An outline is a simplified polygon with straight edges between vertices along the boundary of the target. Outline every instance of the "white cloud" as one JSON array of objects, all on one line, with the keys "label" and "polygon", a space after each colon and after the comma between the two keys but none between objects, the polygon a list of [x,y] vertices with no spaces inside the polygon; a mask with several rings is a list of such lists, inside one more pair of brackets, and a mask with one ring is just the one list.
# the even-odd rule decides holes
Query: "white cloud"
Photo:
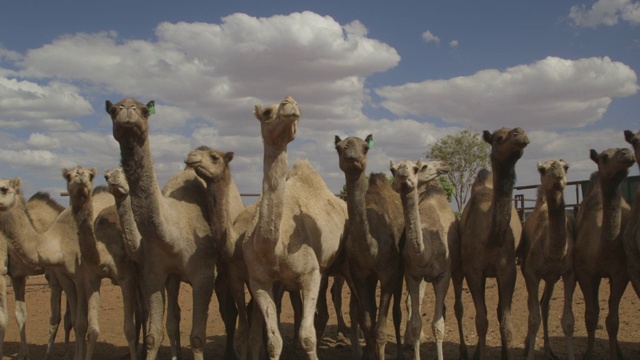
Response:
[{"label": "white cloud", "polygon": [[452,40],[451,42],[450,40],[449,46],[453,48],[458,47],[459,43],[459,41],[457,40]]},{"label": "white cloud", "polygon": [[427,43],[433,42],[437,44],[441,43],[440,42],[440,38],[429,31],[428,30],[422,33],[422,39]]},{"label": "white cloud", "polygon": [[494,69],[482,70],[470,76],[453,78],[446,80],[429,80],[419,83],[410,83],[399,86],[388,86],[377,89],[376,93],[383,98],[382,105],[400,117],[409,114],[420,116],[438,117],[448,122],[479,128],[491,128],[520,126],[530,130],[545,128],[571,128],[580,127],[593,123],[601,118],[614,97],[625,97],[635,94],[638,89],[636,73],[628,66],[607,57],[570,60],[553,57],[548,57],[532,64],[515,66],[502,71]]},{"label": "white cloud", "polygon": [[55,149],[60,147],[60,143],[59,139],[53,138],[45,134],[39,133],[31,133],[28,140],[28,145],[38,148]]},{"label": "white cloud", "polygon": [[583,4],[572,6],[568,16],[572,24],[577,27],[583,27],[594,28],[600,25],[612,26],[617,24],[621,19],[632,24],[640,24],[640,2],[632,2],[632,0],[597,0],[589,9]]}]

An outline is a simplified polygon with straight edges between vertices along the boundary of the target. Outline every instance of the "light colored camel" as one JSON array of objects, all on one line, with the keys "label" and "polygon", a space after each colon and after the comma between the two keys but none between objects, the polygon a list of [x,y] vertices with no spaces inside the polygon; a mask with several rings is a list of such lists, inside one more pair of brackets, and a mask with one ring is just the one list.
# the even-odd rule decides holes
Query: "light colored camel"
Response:
[{"label": "light colored camel", "polygon": [[[289,172],[287,157],[287,145],[295,138],[300,111],[293,97],[286,97],[281,103],[272,105],[264,109],[257,104],[253,112],[260,122],[264,148],[264,172],[262,194],[255,217],[253,227],[243,245],[244,256],[249,269],[251,291],[266,323],[267,335],[267,354],[272,359],[278,359],[282,351],[282,338],[278,329],[276,304],[273,289],[274,283],[278,282],[289,291],[299,290],[302,294],[303,306],[299,336],[301,346],[310,359],[317,359],[317,341],[314,326],[314,315],[318,299],[322,276],[338,260],[346,235],[347,213],[346,205],[329,190],[320,175],[304,160],[297,161]],[[259,318],[253,316],[251,330],[251,342],[258,342],[255,321]]]},{"label": "light colored camel", "polygon": [[[369,134],[365,140],[355,137],[349,137],[343,140],[335,136],[335,147],[338,153],[340,169],[345,173],[347,202],[349,218],[349,237],[346,243],[346,253],[351,273],[354,291],[359,303],[358,322],[364,334],[366,343],[364,358],[375,357],[384,360],[386,341],[386,323],[392,296],[394,298],[393,317],[396,338],[397,354],[398,359],[403,357],[400,331],[401,315],[400,304],[403,272],[400,245],[405,226],[400,197],[392,188],[384,174],[372,174],[368,181],[365,173],[367,162],[367,154],[373,137]],[[376,306],[376,288],[380,281],[380,295],[379,306]]]},{"label": "light colored camel", "polygon": [[[55,274],[51,271],[46,271],[42,268],[30,266],[17,256],[11,247],[7,246],[9,242],[0,231],[0,240],[4,261],[1,270],[3,275],[9,275],[14,290],[15,304],[15,315],[20,335],[20,347],[17,359],[29,359],[29,351],[26,336],[26,327],[27,311],[25,299],[27,276],[45,275],[50,289],[50,300],[51,314],[49,324],[49,339],[44,358],[49,359],[61,319],[61,302],[62,290]],[[52,199],[47,193],[35,193],[27,202],[26,208],[32,223],[38,231],[43,231],[51,225],[64,208]],[[1,325],[0,334],[0,359],[2,356],[2,344],[7,323],[6,306],[6,281],[4,276],[0,276],[0,282],[2,297],[0,313]],[[68,307],[64,321],[66,358],[71,356],[69,337],[71,329],[71,314]]]},{"label": "light colored camel", "polygon": [[610,359],[623,358],[618,345],[617,336],[619,324],[619,303],[629,281],[626,259],[622,241],[622,235],[629,217],[629,206],[621,195],[620,184],[629,173],[629,169],[635,162],[635,157],[629,149],[611,148],[598,153],[591,148],[590,157],[598,166],[598,171],[591,176],[589,187],[576,217],[576,238],[574,267],[577,280],[585,299],[585,320],[588,338],[587,349],[583,359],[591,359],[600,307],[598,296],[599,286],[602,278],[610,278],[609,310],[606,320],[606,326],[609,338],[610,352]]},{"label": "light colored camel", "polygon": [[[149,138],[149,108],[155,105],[153,101],[145,105],[132,98],[126,98],[115,104],[105,101],[106,111],[110,114],[113,124],[113,135],[120,145],[121,163],[130,187],[130,196],[134,218],[139,232],[144,242],[144,271],[145,293],[149,307],[149,331],[147,337],[147,359],[155,359],[163,338],[162,320],[164,316],[165,302],[164,287],[171,274],[176,274],[184,281],[189,283],[193,290],[193,319],[190,340],[195,359],[203,359],[203,351],[206,340],[206,325],[209,305],[214,288],[216,253],[215,246],[208,224],[206,197],[206,189],[195,176],[196,182],[183,201],[162,194],[154,171]],[[171,335],[176,329],[168,329]]]},{"label": "light colored camel", "polygon": [[[219,301],[220,312],[225,324],[227,336],[227,343],[224,359],[234,359],[236,351],[242,360],[248,358],[249,322],[245,297],[245,283],[248,289],[249,276],[242,250],[242,244],[237,241],[239,236],[246,228],[238,231],[233,227],[233,222],[239,214],[238,209],[243,209],[244,205],[230,171],[229,164],[233,158],[234,152],[223,152],[202,145],[188,154],[185,161],[207,185],[209,222],[218,253],[216,291]],[[234,346],[234,337],[236,322],[238,316],[238,323],[237,346]]]},{"label": "light colored camel", "polygon": [[[439,360],[444,359],[442,346],[445,332],[444,316],[444,302],[451,278],[448,246],[450,239],[458,236],[458,225],[454,214],[443,190],[437,181],[437,176],[451,170],[447,167],[436,168],[441,162],[433,163],[413,162],[406,159],[397,163],[390,162],[390,170],[394,177],[394,186],[401,196],[405,222],[406,242],[402,251],[404,262],[404,275],[411,302],[410,318],[407,325],[411,335],[416,360],[420,360],[420,345],[422,329],[421,307],[425,289],[423,280],[433,283],[435,295],[434,314],[432,324],[433,335],[436,341],[437,355]],[[422,173],[423,182],[422,195],[418,192],[420,185],[419,177]]]},{"label": "light colored camel", "polygon": [[515,250],[521,237],[522,227],[512,200],[513,187],[516,181],[515,166],[530,141],[522,128],[509,129],[501,128],[492,133],[485,130],[482,138],[491,145],[491,157],[492,173],[483,168],[478,174],[473,185],[470,199],[463,211],[460,222],[461,236],[461,250],[464,275],[475,305],[476,315],[475,319],[478,342],[474,357],[481,360],[486,357],[486,339],[488,324],[485,296],[486,277],[495,277],[498,285],[499,300],[497,312],[500,328],[503,358],[513,359],[514,355],[512,346],[511,305],[517,275],[515,255]]},{"label": "light colored camel", "polygon": [[106,188],[93,189],[93,181],[97,173],[95,168],[90,169],[79,166],[69,169],[64,169],[63,174],[67,181],[67,185],[72,211],[78,227],[79,242],[82,259],[81,265],[83,273],[82,292],[86,298],[88,306],[87,352],[86,356],[89,360],[92,355],[99,335],[100,287],[102,278],[107,278],[121,287],[124,317],[123,324],[124,335],[129,346],[130,358],[133,360],[137,359],[138,349],[138,336],[135,323],[136,311],[141,314],[139,306],[142,302],[140,292],[142,279],[137,265],[127,253],[122,229],[115,205],[105,208],[98,214],[94,214],[93,203],[93,197],[99,191],[106,192]]},{"label": "light colored camel", "polygon": [[[535,208],[527,217],[523,227],[522,239],[517,250],[522,259],[521,270],[527,287],[529,312],[528,331],[525,341],[525,354],[529,360],[534,360],[536,338],[540,323],[540,310],[542,314],[545,358],[559,359],[552,351],[548,330],[549,305],[555,284],[562,277],[564,285],[564,305],[561,323],[566,339],[568,359],[575,359],[573,344],[574,320],[572,304],[576,281],[573,265],[574,261],[575,225],[573,216],[566,213],[563,192],[567,183],[566,174],[569,166],[563,159],[558,160],[549,160],[543,163],[538,162],[537,167],[541,178]],[[540,280],[546,282],[541,304],[538,299]]]},{"label": "light colored camel", "polygon": [[[637,295],[640,297],[640,188],[638,188],[633,203],[629,220],[624,233],[623,240],[627,261],[629,276],[630,280]],[[635,153],[635,157],[640,168],[640,132],[634,133],[629,130],[625,130],[624,134],[627,142],[632,145]]]},{"label": "light colored camel", "polygon": [[[71,317],[76,339],[75,352],[75,359],[85,359],[86,349],[87,309],[86,297],[81,293],[83,277],[80,262],[81,257],[78,234],[78,230],[71,207],[66,208],[46,231],[39,232],[30,221],[23,198],[19,191],[21,183],[19,179],[6,180],[7,193],[2,194],[3,200],[0,209],[0,228],[12,246],[18,256],[24,261],[32,266],[42,267],[55,273],[64,291],[71,310]],[[113,197],[106,193],[94,196],[94,211],[101,211],[108,206],[113,205]]]}]

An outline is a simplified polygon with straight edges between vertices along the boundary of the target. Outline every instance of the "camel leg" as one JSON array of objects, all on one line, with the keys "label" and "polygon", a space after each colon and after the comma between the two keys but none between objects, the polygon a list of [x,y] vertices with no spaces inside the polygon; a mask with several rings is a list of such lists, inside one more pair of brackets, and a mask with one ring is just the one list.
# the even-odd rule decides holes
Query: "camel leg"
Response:
[{"label": "camel leg", "polygon": [[[314,317],[318,303],[318,297],[323,279],[318,269],[308,274],[303,275],[304,277],[300,279],[300,283],[303,301],[303,309],[299,335],[299,341],[309,360],[317,360],[317,336],[314,324]],[[326,306],[326,285],[325,287],[325,308]]]},{"label": "camel leg", "polygon": [[386,324],[391,301],[397,282],[395,281],[390,281],[390,283],[385,284],[381,283],[380,298],[380,304],[378,310],[378,317],[375,323],[376,349],[376,355],[377,359],[384,360],[385,356],[386,338]]},{"label": "camel leg", "polygon": [[194,360],[204,360],[204,349],[206,342],[206,327],[208,315],[208,308],[213,294],[215,281],[215,275],[206,273],[196,281],[192,281],[193,293],[193,312],[192,329],[190,337],[190,341],[193,353]]},{"label": "camel leg", "polygon": [[[149,317],[148,307],[145,301],[144,290],[144,280],[141,273],[141,269],[137,267],[137,271],[135,281],[135,340],[137,351],[137,357],[141,359],[146,358],[146,338],[148,317]],[[138,346],[140,343],[140,336],[142,333],[142,345]]]},{"label": "camel leg", "polygon": [[61,319],[61,305],[62,289],[55,274],[51,273],[46,275],[49,284],[50,292],[50,307],[49,330],[49,338],[47,348],[44,356],[44,360],[48,360],[51,355],[52,350]]},{"label": "camel leg", "polygon": [[86,352],[85,359],[91,360],[100,331],[99,326],[100,295],[100,278],[96,276],[96,277],[89,278],[85,274],[85,287],[84,287],[86,299],[87,313]]},{"label": "camel leg", "polygon": [[564,294],[564,299],[563,312],[561,320],[562,328],[566,339],[567,349],[567,356],[569,360],[574,360],[575,358],[573,339],[573,336],[575,324],[574,314],[572,308],[573,296],[576,284],[576,278],[572,268],[568,273],[563,276]]},{"label": "camel leg", "polygon": [[[167,312],[166,327],[170,345],[172,360],[177,360],[181,358],[181,354],[180,331],[179,326],[181,315],[181,310],[179,306],[178,301],[181,280],[178,275],[169,275],[165,283],[167,298]],[[150,317],[150,310],[148,302],[147,307]],[[148,326],[150,327],[150,322]]]},{"label": "camel leg", "polygon": [[11,278],[14,291],[15,301],[15,315],[20,333],[20,337],[21,341],[20,350],[18,355],[18,359],[29,359],[29,351],[26,339],[26,328],[27,310],[25,300],[26,277],[22,276],[23,277],[13,277]]},{"label": "camel leg", "polygon": [[[408,284],[407,285],[407,295],[405,298],[405,310],[407,314],[408,318],[408,325],[413,314],[412,307],[412,302]],[[411,326],[410,326],[406,326],[405,330],[404,341],[404,346],[414,347],[414,339],[412,334],[412,330]],[[421,302],[422,302],[426,288],[426,282],[421,279],[419,287],[419,294],[420,294],[419,298]],[[422,338],[419,340],[422,341]],[[406,273],[405,278],[406,280]]]},{"label": "camel leg", "polygon": [[130,278],[122,279],[119,281],[123,300],[123,331],[129,347],[130,356],[131,360],[137,360],[137,349],[136,327],[134,318],[136,311],[137,278],[135,275]]},{"label": "camel leg", "polygon": [[238,327],[234,341],[237,346],[234,345],[234,353],[242,360],[247,360],[249,354],[247,345],[249,342],[249,317],[247,311],[247,306],[245,301],[244,282],[238,277],[230,273],[230,291],[233,298],[238,316]]},{"label": "camel leg", "polygon": [[450,280],[450,273],[447,272],[439,277],[437,279],[433,284],[435,296],[435,304],[434,315],[432,323],[432,327],[433,335],[436,341],[438,360],[444,360],[443,349],[443,343],[445,332],[445,328],[444,311],[446,295],[448,291]]},{"label": "camel leg", "polygon": [[329,319],[329,315],[327,301],[328,277],[327,275],[322,275],[321,280],[320,289],[318,295],[317,306],[315,320],[314,324],[318,343],[323,338],[324,332]]},{"label": "camel leg", "polygon": [[263,316],[261,310],[256,306],[258,306],[255,298],[252,294],[252,298],[248,305],[251,319],[250,324],[249,333],[250,355],[253,360],[259,360],[261,357],[261,353],[263,349],[263,335],[265,331],[265,324]]},{"label": "camel leg", "polygon": [[230,284],[228,271],[226,269],[220,271],[215,281],[215,290],[219,305],[219,311],[225,327],[226,337],[225,351],[224,352],[223,359],[235,359],[234,341],[237,315],[238,311],[230,289]]},{"label": "camel leg", "polygon": [[462,322],[464,314],[464,310],[462,300],[462,290],[464,278],[462,271],[457,271],[451,273],[454,292],[454,310],[457,323],[458,327],[459,337],[459,355],[460,359],[467,360],[468,358],[468,352],[467,347],[464,336],[464,331]]},{"label": "camel leg", "polygon": [[74,360],[80,360],[85,358],[86,350],[86,340],[88,325],[88,314],[87,291],[84,281],[85,276],[80,270],[80,274],[76,273],[76,293],[75,295],[77,300],[75,314],[76,314],[74,326],[75,328],[76,350],[74,356]]},{"label": "camel leg", "polygon": [[[358,301],[358,322],[363,332],[365,340],[365,348],[364,353],[362,356],[363,359],[368,359],[374,357],[374,350],[376,342],[376,338],[374,332],[374,326],[376,322],[376,312],[375,293],[377,281],[376,277],[371,277],[368,279],[363,279],[354,277],[353,281],[354,285],[355,295]],[[353,269],[351,274],[355,274]]]},{"label": "camel leg", "polygon": [[516,279],[517,275],[516,271],[515,262],[510,266],[505,273],[498,273],[497,279],[499,298],[499,316],[502,347],[502,358],[513,359],[515,358],[512,341],[513,334],[511,320],[511,311],[512,299],[515,288]]},{"label": "camel leg", "polygon": [[594,277],[578,277],[580,287],[583,293],[585,304],[585,324],[587,331],[588,338],[587,339],[587,349],[584,355],[584,360],[591,359],[595,340],[595,335],[599,314],[599,294],[598,294],[601,278],[593,276]]},{"label": "camel leg", "polygon": [[486,339],[488,327],[487,310],[485,300],[485,287],[486,279],[481,271],[468,271],[465,275],[470,292],[473,300],[476,313],[475,322],[478,340],[474,355],[474,359],[479,360],[484,360],[486,353]]},{"label": "camel leg", "polygon": [[544,347],[545,357],[548,359],[559,359],[557,355],[553,352],[549,338],[548,322],[550,306],[550,302],[553,292],[556,280],[551,281],[546,281],[542,299],[541,304],[543,331]]},{"label": "camel leg", "polygon": [[396,352],[398,360],[403,360],[402,339],[401,332],[400,328],[402,323],[402,313],[401,309],[402,297],[402,280],[404,276],[403,273],[400,273],[393,294],[394,301],[392,310],[392,314],[394,326],[395,335],[396,339]]},{"label": "camel leg", "polygon": [[625,270],[613,275],[610,278],[610,293],[608,305],[608,314],[606,318],[606,326],[609,338],[610,350],[610,359],[622,359],[624,358],[620,349],[617,338],[619,327],[619,304],[628,284],[629,280]]},{"label": "camel leg", "polygon": [[[64,275],[62,276],[57,276],[58,282],[62,288],[66,296],[67,303],[65,317],[65,343],[68,344],[64,357],[66,359],[71,359],[72,355],[70,343],[70,333],[73,328],[73,330],[77,340],[77,329],[75,328],[77,313],[78,303],[76,285],[72,279]],[[79,341],[76,341],[76,352]],[[67,324],[71,324],[68,328],[67,332]],[[66,321],[70,318],[69,322]]]},{"label": "camel leg", "polygon": [[8,320],[6,302],[6,277],[4,276],[7,272],[5,267],[3,272],[0,276],[0,358],[2,357],[4,338]]},{"label": "camel leg", "polygon": [[[300,291],[295,290],[289,292],[289,296],[293,311],[294,317],[294,329],[292,349],[292,357],[296,356],[298,342],[296,340],[299,338],[300,334],[301,323],[303,315],[303,300]],[[280,312],[278,313],[279,319],[278,323],[280,324]]]},{"label": "camel leg", "polygon": [[333,277],[333,283],[330,290],[332,300],[336,314],[338,327],[338,334],[340,334],[344,337],[348,337],[347,336],[349,329],[346,324],[342,311],[342,288],[343,290],[345,280],[344,277],[338,275]]},{"label": "camel leg", "polygon": [[529,314],[528,319],[528,329],[525,341],[524,353],[528,360],[533,360],[535,355],[535,345],[540,323],[540,304],[538,298],[539,287],[540,279],[534,274],[527,270],[523,271],[528,296],[528,300],[527,302]]},{"label": "camel leg", "polygon": [[[161,273],[160,269],[152,269],[150,260],[145,263],[145,292],[149,309],[149,317],[148,332],[146,336],[147,350],[147,360],[155,360],[161,344],[163,340],[163,333],[162,322],[164,317],[165,305],[165,296],[164,289],[167,276]],[[172,294],[177,297],[178,294]]]},{"label": "camel leg", "polygon": [[350,324],[350,340],[354,357],[354,358],[359,359],[362,357],[362,351],[360,343],[359,335],[358,318],[359,315],[358,300],[354,292],[351,291],[349,306]]},{"label": "camel leg", "polygon": [[405,339],[410,339],[413,346],[415,360],[420,360],[420,348],[422,329],[422,321],[420,308],[424,297],[425,285],[421,277],[417,277],[407,273],[405,276],[405,280],[408,293],[406,304],[411,310],[408,314],[409,317],[407,325],[407,330],[405,335]]},{"label": "camel leg", "polygon": [[[265,323],[267,338],[267,353],[270,359],[279,359],[282,351],[283,343],[278,327],[276,304],[274,303],[273,283],[269,281],[259,282],[252,278],[250,284],[256,305],[257,305]],[[254,359],[259,359],[259,354],[257,348],[252,348]],[[254,324],[253,321],[251,326],[252,334],[252,343],[257,341],[253,339],[255,335],[253,330]]]}]

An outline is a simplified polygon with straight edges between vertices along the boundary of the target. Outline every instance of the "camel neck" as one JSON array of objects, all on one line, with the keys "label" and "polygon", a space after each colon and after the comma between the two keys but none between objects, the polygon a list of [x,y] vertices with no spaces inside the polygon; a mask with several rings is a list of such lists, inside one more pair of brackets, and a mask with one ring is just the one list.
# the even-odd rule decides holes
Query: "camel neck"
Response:
[{"label": "camel neck", "polygon": [[622,212],[621,208],[622,202],[622,197],[620,188],[620,184],[625,177],[618,177],[607,181],[602,181],[605,179],[600,178],[600,182],[602,197],[602,205],[603,209],[602,216],[602,234],[601,234],[603,241],[610,242],[617,240],[620,235],[622,224]]},{"label": "camel neck", "polygon": [[82,205],[76,205],[76,202],[72,200],[71,210],[78,228],[78,237],[81,256],[83,260],[92,265],[99,265],[100,261],[100,257],[97,247],[97,243],[94,225],[93,197],[89,194]]},{"label": "camel neck", "polygon": [[58,264],[63,262],[63,255],[60,247],[59,238],[54,239],[48,235],[48,231],[44,232],[40,232],[35,229],[27,214],[26,208],[23,198],[11,209],[0,213],[0,229],[3,233],[16,254],[25,262],[33,267],[44,267]]},{"label": "camel neck", "polygon": [[547,203],[548,221],[548,233],[546,237],[547,241],[544,245],[544,256],[549,259],[556,260],[563,258],[566,254],[567,250],[567,222],[565,210],[565,204],[562,191],[548,190],[544,192],[544,199]]},{"label": "camel neck", "polygon": [[511,161],[502,163],[492,157],[493,187],[493,198],[491,220],[491,230],[487,244],[491,247],[499,247],[503,246],[508,236],[510,228],[513,188],[516,180],[515,167],[515,161]]},{"label": "camel neck", "polygon": [[230,215],[230,201],[229,197],[230,177],[228,169],[221,179],[212,182],[208,182],[207,187],[208,194],[209,220],[209,224],[211,229],[212,235],[217,243],[218,256],[224,258],[230,258],[233,254],[232,242],[233,232],[233,221]]},{"label": "camel neck", "polygon": [[345,173],[347,198],[347,207],[349,219],[349,227],[352,239],[358,244],[364,246],[369,250],[377,249],[377,245],[370,233],[366,207],[366,193],[368,189],[368,181],[363,171],[355,175]]},{"label": "camel neck", "polygon": [[120,142],[122,167],[130,187],[130,194],[133,213],[138,229],[144,239],[151,239],[160,237],[163,232],[163,227],[160,203],[161,193],[155,174],[152,161],[149,140],[147,136],[143,141],[136,141],[135,137],[131,136],[125,138]]},{"label": "camel neck", "polygon": [[[424,241],[419,210],[419,200],[418,189],[414,188],[412,191],[408,192],[401,191],[400,193],[403,209],[405,224],[406,237],[407,245],[412,246],[411,253],[414,254],[419,255],[424,258],[423,252],[432,250],[431,247],[426,247]],[[431,258],[431,254],[427,254],[426,258]]]},{"label": "camel neck", "polygon": [[262,191],[262,199],[259,205],[259,215],[257,226],[259,228],[258,235],[254,240],[254,245],[258,251],[267,251],[266,254],[272,253],[279,240],[280,232],[280,226],[284,211],[284,204],[286,177],[288,166],[286,147],[283,149],[278,149],[265,144],[264,147],[264,169]]},{"label": "camel neck", "polygon": [[130,258],[137,262],[142,262],[141,251],[141,236],[136,225],[133,213],[130,196],[127,196],[123,198],[116,198],[116,210],[120,221],[124,244],[125,246],[125,250]]}]

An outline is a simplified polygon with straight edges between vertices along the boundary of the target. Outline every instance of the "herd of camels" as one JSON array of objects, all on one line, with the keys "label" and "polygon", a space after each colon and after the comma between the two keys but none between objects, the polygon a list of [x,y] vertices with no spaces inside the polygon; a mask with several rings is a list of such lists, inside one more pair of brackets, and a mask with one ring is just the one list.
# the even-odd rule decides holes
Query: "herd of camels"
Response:
[{"label": "herd of camels", "polygon": [[[503,358],[514,359],[511,307],[519,257],[527,289],[529,314],[525,353],[532,360],[542,312],[545,358],[555,358],[548,337],[549,305],[555,283],[562,277],[564,284],[564,308],[561,319],[569,359],[574,359],[572,303],[576,280],[585,297],[585,320],[588,336],[585,358],[591,359],[599,314],[598,289],[602,278],[610,279],[609,307],[606,322],[612,360],[622,357],[617,340],[620,301],[629,280],[640,297],[640,191],[631,209],[621,195],[620,184],[640,157],[640,133],[623,132],[633,149],[613,148],[589,154],[597,166],[576,217],[566,213],[563,196],[568,165],[560,159],[537,163],[541,179],[535,208],[522,226],[512,201],[516,166],[530,140],[521,128],[484,131],[483,139],[491,145],[491,169],[478,172],[469,200],[458,220],[436,178],[451,170],[445,162],[391,161],[392,185],[383,174],[366,174],[367,156],[373,137],[335,137],[335,146],[346,183],[346,202],[335,196],[307,160],[299,160],[289,169],[287,147],[295,139],[300,113],[296,100],[288,96],[281,103],[253,109],[259,122],[264,146],[264,169],[261,199],[246,208],[229,170],[234,154],[202,146],[185,156],[186,168],[160,188],[154,170],[149,138],[149,118],[155,104],[126,98],[114,104],[106,100],[106,110],[113,121],[113,135],[120,147],[121,167],[103,173],[108,186],[94,186],[98,170],[79,166],[63,170],[71,205],[64,209],[45,193],[36,193],[27,202],[21,190],[21,178],[0,179],[0,233],[3,257],[1,272],[10,276],[16,298],[16,315],[21,331],[20,360],[29,358],[25,332],[25,278],[30,275],[45,274],[51,289],[50,339],[45,358],[49,358],[61,317],[61,293],[66,293],[66,358],[91,359],[99,334],[99,287],[105,277],[121,287],[124,313],[124,332],[132,360],[142,357],[155,360],[166,330],[173,359],[180,358],[180,308],[177,301],[181,281],[192,286],[193,317],[190,341],[194,359],[204,359],[208,306],[215,290],[227,336],[224,359],[279,359],[284,344],[279,330],[280,300],[287,291],[294,309],[296,338],[309,359],[317,359],[316,346],[328,321],[327,296],[329,277],[334,277],[332,293],[337,308],[343,283],[350,287],[349,316],[353,319],[350,334],[354,358],[385,359],[387,317],[391,306],[398,360],[403,358],[400,331],[403,282],[408,292],[405,342],[413,345],[415,359],[419,359],[422,324],[420,308],[427,281],[433,285],[435,300],[432,328],[439,360],[443,358],[445,296],[452,281],[455,294],[455,311],[460,339],[460,358],[469,358],[462,328],[462,287],[464,278],[474,301],[478,341],[474,358],[485,359],[488,323],[485,299],[486,278],[496,278],[499,294],[498,312]],[[6,301],[3,295],[0,312],[0,351],[7,323]],[[541,301],[537,299],[541,279],[546,283]],[[73,352],[68,341],[72,328],[76,339]],[[6,293],[6,277],[0,277],[0,292]],[[340,328],[346,324],[338,311]]]}]

